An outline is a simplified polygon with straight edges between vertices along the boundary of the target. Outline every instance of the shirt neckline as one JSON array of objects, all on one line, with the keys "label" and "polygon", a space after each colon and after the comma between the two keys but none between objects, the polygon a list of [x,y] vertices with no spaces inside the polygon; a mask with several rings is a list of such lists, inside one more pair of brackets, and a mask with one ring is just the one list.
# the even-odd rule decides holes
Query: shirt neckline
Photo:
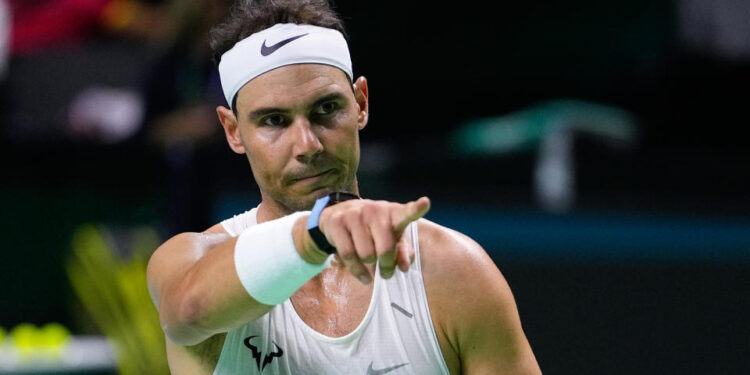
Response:
[{"label": "shirt neckline", "polygon": [[298,314],[290,298],[283,302],[285,308],[289,310],[293,320],[298,325],[302,327],[304,331],[308,332],[311,336],[320,341],[333,344],[344,344],[350,342],[360,336],[374,315],[375,306],[383,280],[379,276],[378,266],[376,263],[375,272],[375,276],[373,280],[374,285],[372,294],[366,314],[354,330],[343,336],[336,337],[328,336],[315,330],[306,323]]}]

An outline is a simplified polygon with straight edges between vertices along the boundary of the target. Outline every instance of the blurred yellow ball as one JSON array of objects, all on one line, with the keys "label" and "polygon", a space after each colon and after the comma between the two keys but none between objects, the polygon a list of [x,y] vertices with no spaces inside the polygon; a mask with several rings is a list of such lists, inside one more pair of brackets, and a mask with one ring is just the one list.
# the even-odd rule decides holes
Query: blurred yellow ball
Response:
[{"label": "blurred yellow ball", "polygon": [[71,335],[67,328],[57,323],[48,323],[38,331],[37,345],[48,347],[59,347],[65,345],[70,338]]},{"label": "blurred yellow ball", "polygon": [[38,334],[38,328],[32,324],[26,323],[22,323],[13,328],[10,334],[16,346],[22,351],[29,350],[33,349],[36,345],[36,341]]},{"label": "blurred yellow ball", "polygon": [[0,344],[2,344],[4,340],[6,333],[3,327],[0,327]]}]

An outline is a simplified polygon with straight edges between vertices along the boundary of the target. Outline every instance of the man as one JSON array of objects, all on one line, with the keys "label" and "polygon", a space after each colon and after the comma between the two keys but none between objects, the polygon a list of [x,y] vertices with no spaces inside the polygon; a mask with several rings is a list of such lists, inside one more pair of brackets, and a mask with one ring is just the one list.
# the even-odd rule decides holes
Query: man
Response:
[{"label": "man", "polygon": [[481,247],[466,236],[423,219],[431,204],[426,197],[406,204],[358,199],[356,172],[359,160],[358,132],[368,124],[368,82],[361,76],[352,83],[351,61],[340,22],[324,0],[276,1],[238,2],[228,21],[213,32],[224,93],[231,108],[216,109],[231,150],[247,156],[263,198],[259,206],[200,233],[182,233],[165,242],[153,255],[148,268],[149,287],[167,337],[167,351],[172,374],[535,374],[541,372],[524,334],[512,294],[504,278]]}]

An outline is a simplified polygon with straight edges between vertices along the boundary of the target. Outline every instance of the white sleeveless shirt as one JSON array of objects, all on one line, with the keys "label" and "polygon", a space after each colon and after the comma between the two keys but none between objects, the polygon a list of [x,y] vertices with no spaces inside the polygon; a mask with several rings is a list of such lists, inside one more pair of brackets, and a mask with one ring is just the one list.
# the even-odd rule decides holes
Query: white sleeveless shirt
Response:
[{"label": "white sleeveless shirt", "polygon": [[[351,333],[341,337],[327,337],[310,327],[299,317],[289,298],[260,318],[228,332],[213,375],[258,374],[365,374],[370,375],[429,374],[450,374],[442,355],[431,319],[422,277],[416,224],[412,223],[405,231],[411,241],[416,252],[414,263],[406,274],[397,269],[392,278],[387,280],[376,273],[372,298],[364,319]],[[237,236],[245,229],[257,223],[256,218],[257,208],[221,222],[231,236]]]}]

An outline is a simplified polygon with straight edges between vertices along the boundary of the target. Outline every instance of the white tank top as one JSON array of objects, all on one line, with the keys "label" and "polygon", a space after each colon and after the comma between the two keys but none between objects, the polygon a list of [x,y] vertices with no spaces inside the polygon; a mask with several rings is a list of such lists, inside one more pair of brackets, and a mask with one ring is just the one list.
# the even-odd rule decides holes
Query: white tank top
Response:
[{"label": "white tank top", "polygon": [[[260,318],[228,332],[213,375],[258,374],[323,374],[327,375],[342,374],[392,375],[407,374],[439,374],[450,375],[442,355],[431,319],[422,277],[416,224],[412,223],[405,232],[412,242],[416,253],[415,262],[407,273],[396,271],[391,279],[387,280],[376,274],[372,298],[364,319],[354,331],[342,337],[328,337],[312,329],[298,316],[289,298]],[[225,229],[231,236],[236,236],[248,227],[256,224],[256,208],[222,222]]]}]

